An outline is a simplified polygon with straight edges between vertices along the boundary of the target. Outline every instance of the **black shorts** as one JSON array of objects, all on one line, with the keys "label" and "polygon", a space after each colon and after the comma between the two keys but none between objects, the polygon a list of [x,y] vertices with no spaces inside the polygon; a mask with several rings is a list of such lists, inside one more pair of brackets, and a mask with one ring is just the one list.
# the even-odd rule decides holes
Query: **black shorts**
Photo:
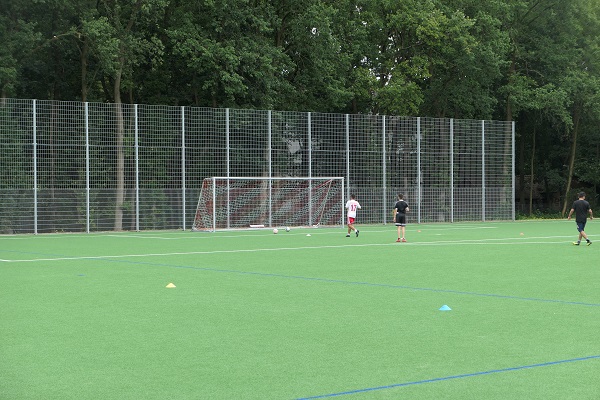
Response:
[{"label": "black shorts", "polygon": [[398,226],[405,226],[406,224],[406,216],[405,214],[397,213],[395,219],[395,225]]}]

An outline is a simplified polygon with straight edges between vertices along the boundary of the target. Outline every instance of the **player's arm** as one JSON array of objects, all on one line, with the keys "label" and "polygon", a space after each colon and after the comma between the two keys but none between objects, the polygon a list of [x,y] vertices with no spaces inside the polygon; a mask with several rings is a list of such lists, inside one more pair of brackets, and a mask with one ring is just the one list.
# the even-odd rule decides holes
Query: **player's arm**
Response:
[{"label": "player's arm", "polygon": [[590,219],[593,219],[593,213],[591,207],[589,210]]},{"label": "player's arm", "polygon": [[574,209],[572,208],[569,213],[567,219],[571,219],[571,217],[574,211]]}]

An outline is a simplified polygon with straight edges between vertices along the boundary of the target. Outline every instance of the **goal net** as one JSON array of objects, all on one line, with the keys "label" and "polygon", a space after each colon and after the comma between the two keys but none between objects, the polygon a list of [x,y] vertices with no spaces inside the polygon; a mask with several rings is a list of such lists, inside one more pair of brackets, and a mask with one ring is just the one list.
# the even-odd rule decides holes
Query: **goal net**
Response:
[{"label": "goal net", "polygon": [[203,180],[192,230],[210,230],[261,227],[327,226],[343,225],[344,189],[344,178],[338,177],[317,178],[295,177],[211,177]]}]

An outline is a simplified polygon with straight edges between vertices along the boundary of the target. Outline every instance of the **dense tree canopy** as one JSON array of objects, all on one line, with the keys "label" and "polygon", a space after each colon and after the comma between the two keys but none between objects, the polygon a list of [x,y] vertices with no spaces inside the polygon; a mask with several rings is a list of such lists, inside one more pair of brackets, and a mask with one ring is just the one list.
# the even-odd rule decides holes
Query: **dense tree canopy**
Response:
[{"label": "dense tree canopy", "polygon": [[537,204],[563,211],[577,189],[589,190],[589,198],[595,205],[600,179],[600,68],[600,3],[594,0],[293,0],[5,0],[0,3],[0,97],[225,107],[485,119],[505,119],[517,122],[517,144],[518,200],[523,210],[531,212]]}]

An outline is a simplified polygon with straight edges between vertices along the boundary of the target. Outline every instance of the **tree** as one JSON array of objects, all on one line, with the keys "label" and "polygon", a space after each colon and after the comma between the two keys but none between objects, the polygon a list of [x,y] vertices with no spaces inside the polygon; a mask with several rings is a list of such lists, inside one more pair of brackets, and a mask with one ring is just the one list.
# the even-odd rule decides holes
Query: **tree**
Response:
[{"label": "tree", "polygon": [[283,73],[283,77],[293,90],[284,92],[277,109],[330,112],[346,108],[353,96],[346,83],[347,73],[351,68],[349,56],[345,51],[335,21],[339,21],[339,9],[323,0],[278,0],[273,2],[274,14],[271,23],[274,29],[274,41],[277,47],[290,61]]},{"label": "tree", "polygon": [[217,2],[199,2],[173,1],[165,27],[168,45],[175,57],[172,61],[179,71],[179,77],[174,77],[181,88],[184,96],[189,97],[194,105],[214,107],[238,107],[275,108],[291,89],[283,77],[285,70],[289,69],[289,60],[275,45],[271,38],[273,28],[267,20],[273,11],[269,2],[256,2],[226,0]]},{"label": "tree", "polygon": [[[582,136],[588,133],[595,138],[597,150],[598,136],[597,127],[600,120],[600,70],[597,66],[600,61],[598,42],[589,38],[600,37],[600,10],[597,5],[586,0],[580,0],[572,3],[572,11],[569,15],[572,29],[571,35],[574,46],[578,50],[575,57],[571,59],[571,66],[562,81],[572,100],[571,113],[573,121],[573,128],[571,132],[567,180],[562,211],[562,215],[566,213],[568,204],[571,199],[569,195],[576,168],[576,161],[578,146]],[[588,182],[595,186],[599,180],[592,175]],[[585,168],[582,175],[586,176]],[[594,152],[589,155],[594,158]]]},{"label": "tree", "polygon": [[421,114],[443,117],[466,118],[498,118],[497,112],[498,106],[497,89],[508,66],[509,36],[503,29],[499,16],[504,10],[504,6],[499,2],[459,1],[441,1],[438,6],[446,17],[441,28],[444,39],[441,44],[431,49],[431,65],[429,69],[431,77],[425,81],[423,86],[425,95],[424,105],[421,109]]},{"label": "tree", "polygon": [[112,93],[115,106],[116,132],[116,168],[115,219],[114,230],[122,230],[125,186],[124,122],[122,100],[122,90],[127,89],[131,90],[134,85],[132,78],[133,68],[141,63],[145,57],[160,57],[163,47],[162,43],[154,37],[144,36],[144,30],[135,24],[150,23],[160,16],[166,5],[166,0],[155,0],[151,1],[137,0],[132,3],[115,0],[99,0],[97,13],[90,14],[84,22],[84,34],[90,38],[91,46],[108,79],[112,82]]},{"label": "tree", "polygon": [[[518,0],[506,4],[506,12],[500,15],[504,30],[509,33],[510,41],[509,65],[504,83],[498,90],[498,94],[504,98],[506,120],[516,120],[518,129],[519,167],[521,187],[521,203],[525,200],[524,174],[536,170],[540,172],[537,180],[558,182],[565,176],[563,167],[565,163],[563,147],[565,136],[579,129],[579,124],[571,111],[573,100],[573,93],[564,77],[576,66],[580,49],[576,39],[580,33],[577,11],[579,0],[572,2],[561,2],[554,0]],[[545,154],[545,158],[539,157],[537,159],[547,164],[545,169],[525,168],[526,151],[529,151],[531,161],[536,158],[536,153]],[[530,194],[533,189],[533,180],[530,180]]]},{"label": "tree", "polygon": [[27,6],[17,1],[12,2],[4,1],[0,3],[0,40],[3,44],[0,47],[0,98],[4,99],[8,96],[17,93],[16,88],[21,82],[22,71],[25,65],[24,62],[27,58],[41,42],[41,36],[36,30],[36,21],[27,21],[26,15],[27,11]]}]

